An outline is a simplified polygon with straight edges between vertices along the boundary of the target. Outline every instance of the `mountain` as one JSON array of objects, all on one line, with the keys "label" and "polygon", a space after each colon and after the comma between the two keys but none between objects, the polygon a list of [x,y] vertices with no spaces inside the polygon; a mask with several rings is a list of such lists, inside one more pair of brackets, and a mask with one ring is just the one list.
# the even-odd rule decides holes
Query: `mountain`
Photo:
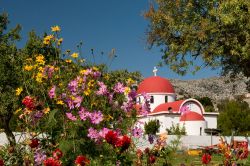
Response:
[{"label": "mountain", "polygon": [[211,98],[214,103],[217,103],[222,100],[227,99],[233,99],[238,96],[242,96],[248,93],[246,89],[246,86],[247,87],[245,83],[247,80],[247,78],[243,76],[240,75],[233,79],[232,79],[228,76],[213,77],[204,79],[191,80],[187,80],[169,79],[170,83],[171,82],[175,89],[175,91],[177,95],[177,99],[183,98],[194,97],[198,96],[199,97],[207,97]]}]

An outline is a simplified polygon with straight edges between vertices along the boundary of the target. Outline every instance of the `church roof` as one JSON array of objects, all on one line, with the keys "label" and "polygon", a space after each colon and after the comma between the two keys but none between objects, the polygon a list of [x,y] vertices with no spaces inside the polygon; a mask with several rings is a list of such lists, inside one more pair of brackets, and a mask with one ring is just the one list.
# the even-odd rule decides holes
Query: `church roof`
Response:
[{"label": "church roof", "polygon": [[166,103],[164,103],[159,105],[150,113],[148,114],[152,114],[165,113],[171,113],[169,112],[175,113],[179,113],[180,108],[182,104],[185,100],[181,100],[172,102]]},{"label": "church roof", "polygon": [[181,121],[205,121],[204,117],[200,114],[199,113],[190,111],[191,112],[187,112],[181,115],[180,120]]},{"label": "church roof", "polygon": [[174,89],[171,83],[167,79],[157,76],[153,76],[145,79],[140,83],[138,87],[137,94],[148,93],[175,93]]}]

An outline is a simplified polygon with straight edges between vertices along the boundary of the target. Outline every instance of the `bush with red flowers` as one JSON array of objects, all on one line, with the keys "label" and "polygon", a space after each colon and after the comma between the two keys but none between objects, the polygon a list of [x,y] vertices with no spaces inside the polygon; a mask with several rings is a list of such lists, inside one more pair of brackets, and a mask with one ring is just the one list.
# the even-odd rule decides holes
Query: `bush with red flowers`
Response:
[{"label": "bush with red flowers", "polygon": [[202,164],[209,164],[211,160],[211,155],[208,153],[204,153],[202,156]]},{"label": "bush with red flowers", "polygon": [[59,159],[63,156],[63,152],[59,149],[57,149],[53,151],[52,154],[53,158],[57,159],[55,160],[61,160]]},{"label": "bush with red flowers", "polygon": [[33,110],[35,108],[34,99],[32,97],[28,96],[27,96],[22,100],[22,104],[24,104],[28,109]]},{"label": "bush with red flowers", "polygon": [[89,165],[90,164],[90,160],[86,157],[82,155],[81,155],[77,156],[77,157],[75,161],[75,164],[78,166],[82,166]]},{"label": "bush with red flowers", "polygon": [[61,162],[60,161],[55,159],[51,157],[49,159],[48,157],[45,161],[44,159],[43,165],[44,163],[44,166],[62,166]]}]

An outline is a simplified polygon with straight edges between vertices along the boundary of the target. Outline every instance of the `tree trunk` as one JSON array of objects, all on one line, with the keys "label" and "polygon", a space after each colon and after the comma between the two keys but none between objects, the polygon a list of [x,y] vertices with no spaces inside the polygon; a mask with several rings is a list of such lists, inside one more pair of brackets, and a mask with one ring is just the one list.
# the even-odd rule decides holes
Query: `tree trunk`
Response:
[{"label": "tree trunk", "polygon": [[10,122],[11,116],[4,116],[0,118],[1,122],[3,122],[4,133],[5,133],[9,142],[10,146],[15,146],[16,144],[15,136],[14,135],[10,128],[9,124]]}]

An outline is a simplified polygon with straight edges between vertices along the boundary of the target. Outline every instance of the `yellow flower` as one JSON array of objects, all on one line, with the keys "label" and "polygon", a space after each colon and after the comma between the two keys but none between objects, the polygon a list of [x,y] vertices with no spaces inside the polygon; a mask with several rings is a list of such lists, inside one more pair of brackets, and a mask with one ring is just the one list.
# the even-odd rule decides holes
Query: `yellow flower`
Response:
[{"label": "yellow flower", "polygon": [[83,59],[80,59],[79,62],[81,63],[83,63],[87,60]]},{"label": "yellow flower", "polygon": [[63,105],[65,103],[61,100],[58,100],[57,103],[59,105]]},{"label": "yellow flower", "polygon": [[50,41],[55,37],[53,35],[49,35],[45,37],[43,41],[44,44],[46,45],[50,44]]},{"label": "yellow flower", "polygon": [[85,95],[88,96],[89,96],[91,91],[89,90],[91,89],[86,89],[84,92]]},{"label": "yellow flower", "polygon": [[80,69],[80,74],[83,75],[85,74],[87,70],[83,69],[81,71]]},{"label": "yellow flower", "polygon": [[44,57],[42,54],[39,54],[36,58],[36,62],[41,65],[44,65],[45,64]]},{"label": "yellow flower", "polygon": [[78,58],[79,54],[74,52],[74,53],[71,54],[71,57],[76,58]]},{"label": "yellow flower", "polygon": [[132,85],[135,81],[133,79],[129,78],[127,80],[128,85]]},{"label": "yellow flower", "polygon": [[33,69],[33,66],[27,65],[25,65],[24,68],[24,70],[29,71]]},{"label": "yellow flower", "polygon": [[54,32],[59,32],[61,30],[59,26],[53,26],[52,28],[51,26],[51,31]]},{"label": "yellow flower", "polygon": [[126,87],[124,93],[127,95],[131,90],[129,87]]},{"label": "yellow flower", "polygon": [[42,67],[38,67],[38,71],[41,72],[45,71],[44,70],[44,68]]},{"label": "yellow flower", "polygon": [[94,66],[92,69],[94,70],[92,71],[98,71],[98,68]]},{"label": "yellow flower", "polygon": [[90,80],[88,83],[88,87],[93,87],[95,82],[93,81],[95,80]]},{"label": "yellow flower", "polygon": [[36,81],[40,83],[42,82],[43,74],[39,72],[38,72],[36,76]]},{"label": "yellow flower", "polygon": [[113,117],[112,116],[108,114],[106,118],[105,116],[105,119],[106,121],[113,120]]},{"label": "yellow flower", "polygon": [[70,59],[66,59],[65,62],[67,63],[71,63],[73,61]]},{"label": "yellow flower", "polygon": [[26,61],[32,61],[32,58],[27,58]]},{"label": "yellow flower", "polygon": [[16,91],[16,95],[19,96],[23,90],[23,88],[21,87],[19,88],[17,88]]},{"label": "yellow flower", "polygon": [[48,114],[50,112],[50,108],[48,107],[46,108],[42,111],[46,114]]},{"label": "yellow flower", "polygon": [[60,45],[61,45],[62,41],[63,43],[63,38],[59,38],[61,39],[58,39],[57,44]]},{"label": "yellow flower", "polygon": [[107,80],[109,80],[110,76],[107,74],[103,77]]}]

